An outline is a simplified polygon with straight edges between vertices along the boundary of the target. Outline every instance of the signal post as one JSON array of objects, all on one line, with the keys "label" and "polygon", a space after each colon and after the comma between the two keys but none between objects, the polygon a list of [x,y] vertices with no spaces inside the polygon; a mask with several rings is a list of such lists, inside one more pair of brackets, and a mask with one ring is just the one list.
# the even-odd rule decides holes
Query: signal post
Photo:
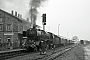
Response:
[{"label": "signal post", "polygon": [[[45,31],[46,19],[46,14],[44,14],[46,13],[42,14],[42,18],[43,30]],[[40,54],[45,54],[46,53],[45,50],[46,50],[45,45],[42,47],[41,48]],[[44,36],[45,36],[45,35],[44,34]],[[43,40],[43,42],[44,42],[44,41]]]},{"label": "signal post", "polygon": [[43,13],[42,18],[43,30],[45,31],[46,19],[46,14],[44,14]]}]

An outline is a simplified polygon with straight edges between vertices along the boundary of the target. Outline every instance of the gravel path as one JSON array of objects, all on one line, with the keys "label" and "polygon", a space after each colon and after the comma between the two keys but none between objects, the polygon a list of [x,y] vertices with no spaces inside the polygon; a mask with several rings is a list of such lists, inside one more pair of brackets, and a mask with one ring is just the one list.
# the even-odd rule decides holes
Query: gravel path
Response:
[{"label": "gravel path", "polygon": [[66,53],[59,57],[54,60],[85,60],[84,54],[84,50],[82,46],[78,46],[72,49],[71,50],[71,51],[66,52]]}]

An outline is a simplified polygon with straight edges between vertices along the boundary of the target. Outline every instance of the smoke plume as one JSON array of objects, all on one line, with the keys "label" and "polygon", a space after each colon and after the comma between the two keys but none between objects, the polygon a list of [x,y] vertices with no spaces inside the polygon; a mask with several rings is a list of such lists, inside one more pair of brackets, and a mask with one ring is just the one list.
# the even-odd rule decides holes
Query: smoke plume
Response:
[{"label": "smoke plume", "polygon": [[43,3],[47,0],[30,0],[30,5],[29,3],[30,7],[29,13],[30,15],[31,21],[34,27],[36,24],[37,14],[39,13],[38,10],[40,6],[41,8],[42,3]]}]

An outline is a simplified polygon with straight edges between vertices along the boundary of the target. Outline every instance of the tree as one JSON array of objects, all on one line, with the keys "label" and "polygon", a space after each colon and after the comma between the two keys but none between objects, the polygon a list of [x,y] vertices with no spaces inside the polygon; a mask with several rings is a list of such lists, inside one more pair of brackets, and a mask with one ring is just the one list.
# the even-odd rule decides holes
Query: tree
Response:
[{"label": "tree", "polygon": [[78,41],[79,40],[77,36],[73,36],[75,37],[72,37],[73,42],[74,41]]}]

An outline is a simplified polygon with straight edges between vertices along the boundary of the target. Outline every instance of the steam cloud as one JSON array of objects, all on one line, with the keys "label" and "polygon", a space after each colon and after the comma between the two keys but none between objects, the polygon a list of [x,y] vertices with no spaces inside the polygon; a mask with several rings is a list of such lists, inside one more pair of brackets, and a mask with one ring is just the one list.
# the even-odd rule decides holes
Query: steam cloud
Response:
[{"label": "steam cloud", "polygon": [[[39,12],[38,12],[39,7],[41,7],[43,2],[43,3],[48,0],[0,0],[0,9],[2,9],[8,12],[11,12],[11,10],[16,11],[19,13],[23,15],[23,18],[31,18],[31,21],[33,24],[36,24],[37,15]],[[32,18],[31,17],[32,17]]]},{"label": "steam cloud", "polygon": [[36,21],[37,15],[39,12],[38,13],[38,8],[42,6],[40,5],[47,0],[30,0],[30,5],[29,3],[30,7],[30,10],[29,10],[31,21],[34,27],[36,25]]}]

